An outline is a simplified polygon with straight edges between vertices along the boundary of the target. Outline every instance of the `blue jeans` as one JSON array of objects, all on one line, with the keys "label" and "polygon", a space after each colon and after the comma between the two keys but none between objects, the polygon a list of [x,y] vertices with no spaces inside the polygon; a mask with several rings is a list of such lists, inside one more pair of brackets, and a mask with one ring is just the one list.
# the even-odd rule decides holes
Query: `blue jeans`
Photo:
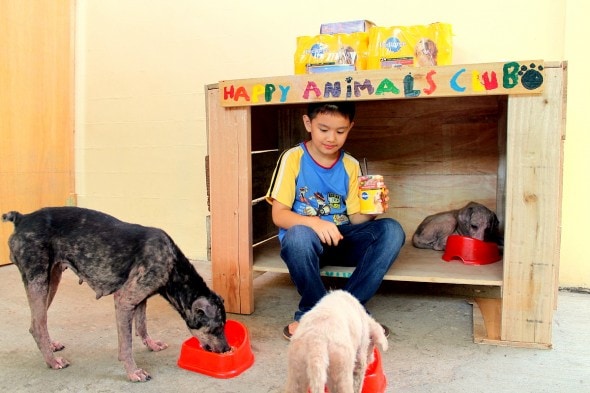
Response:
[{"label": "blue jeans", "polygon": [[405,234],[400,224],[391,218],[382,218],[355,225],[350,224],[338,226],[343,238],[336,246],[331,246],[321,243],[316,233],[309,227],[300,225],[292,227],[286,232],[281,244],[281,258],[285,261],[293,281],[301,298],[298,309],[293,316],[296,322],[319,301],[327,292],[320,275],[320,268],[327,265],[355,267],[354,271],[347,281],[344,289],[356,297],[363,305],[376,293],[385,275],[399,254],[401,248],[405,241]]}]

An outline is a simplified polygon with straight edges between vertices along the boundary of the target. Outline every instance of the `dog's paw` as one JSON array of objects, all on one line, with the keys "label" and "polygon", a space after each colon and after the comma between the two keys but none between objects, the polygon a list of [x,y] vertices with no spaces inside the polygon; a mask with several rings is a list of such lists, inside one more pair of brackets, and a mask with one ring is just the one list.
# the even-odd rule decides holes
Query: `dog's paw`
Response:
[{"label": "dog's paw", "polygon": [[66,359],[59,357],[54,357],[48,362],[48,366],[53,369],[57,370],[65,368],[67,368],[70,364]]},{"label": "dog's paw", "polygon": [[154,340],[150,338],[148,338],[143,340],[144,345],[145,345],[152,351],[157,352],[165,349],[168,348],[168,344],[158,340]]},{"label": "dog's paw", "polygon": [[128,374],[128,379],[133,382],[145,382],[151,380],[151,377],[145,370],[141,369],[137,369],[133,372]]},{"label": "dog's paw", "polygon": [[52,341],[50,345],[50,347],[53,352],[57,352],[62,350],[66,347],[64,345],[57,341]]}]

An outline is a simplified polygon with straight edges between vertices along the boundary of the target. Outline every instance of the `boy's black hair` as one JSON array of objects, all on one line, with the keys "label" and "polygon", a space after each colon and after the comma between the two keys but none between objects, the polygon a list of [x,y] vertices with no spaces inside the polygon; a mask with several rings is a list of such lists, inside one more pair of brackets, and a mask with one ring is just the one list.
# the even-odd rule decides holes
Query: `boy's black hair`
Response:
[{"label": "boy's black hair", "polygon": [[348,118],[348,120],[352,122],[354,120],[355,112],[355,103],[351,101],[338,101],[336,102],[316,102],[308,104],[307,114],[310,119],[314,119],[318,114],[322,114],[326,113],[333,114],[339,114],[343,116]]}]

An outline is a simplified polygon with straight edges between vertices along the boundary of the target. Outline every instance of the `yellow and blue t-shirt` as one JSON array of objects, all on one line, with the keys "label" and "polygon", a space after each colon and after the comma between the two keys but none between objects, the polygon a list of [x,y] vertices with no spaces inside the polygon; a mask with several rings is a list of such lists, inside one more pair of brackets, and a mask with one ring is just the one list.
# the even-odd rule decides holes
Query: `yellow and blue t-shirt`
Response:
[{"label": "yellow and blue t-shirt", "polygon": [[[269,203],[275,200],[289,207],[296,213],[307,216],[318,216],[322,219],[333,222],[337,225],[350,223],[348,215],[357,213],[361,210],[358,195],[358,177],[360,173],[359,162],[348,153],[341,151],[338,160],[330,167],[323,167],[313,160],[304,143],[300,143],[296,146],[283,152],[277,163],[266,198]],[[279,240],[283,238],[285,229],[279,228]]]}]

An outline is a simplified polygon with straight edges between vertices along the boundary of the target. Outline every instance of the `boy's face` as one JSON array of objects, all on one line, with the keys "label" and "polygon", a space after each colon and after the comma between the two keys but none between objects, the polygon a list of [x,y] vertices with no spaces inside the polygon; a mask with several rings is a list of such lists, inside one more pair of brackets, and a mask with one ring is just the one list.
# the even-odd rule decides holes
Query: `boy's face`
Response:
[{"label": "boy's face", "polygon": [[302,116],[306,130],[310,133],[311,139],[311,143],[307,146],[311,152],[321,156],[333,158],[338,155],[346,140],[349,132],[354,124],[348,118],[336,113],[320,113],[312,120],[306,115]]}]

